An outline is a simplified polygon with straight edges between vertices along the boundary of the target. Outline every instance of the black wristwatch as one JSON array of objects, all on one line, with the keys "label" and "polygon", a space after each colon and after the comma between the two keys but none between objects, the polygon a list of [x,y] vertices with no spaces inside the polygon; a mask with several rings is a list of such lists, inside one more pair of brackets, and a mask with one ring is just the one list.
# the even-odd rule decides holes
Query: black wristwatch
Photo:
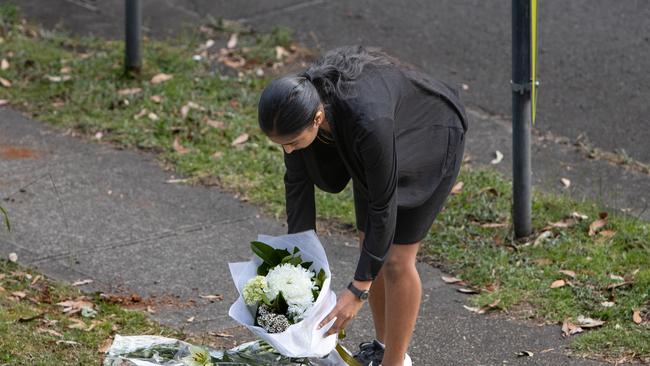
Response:
[{"label": "black wristwatch", "polygon": [[363,301],[367,300],[369,296],[369,291],[367,290],[361,290],[354,286],[353,282],[350,282],[347,288],[349,290],[360,300]]}]

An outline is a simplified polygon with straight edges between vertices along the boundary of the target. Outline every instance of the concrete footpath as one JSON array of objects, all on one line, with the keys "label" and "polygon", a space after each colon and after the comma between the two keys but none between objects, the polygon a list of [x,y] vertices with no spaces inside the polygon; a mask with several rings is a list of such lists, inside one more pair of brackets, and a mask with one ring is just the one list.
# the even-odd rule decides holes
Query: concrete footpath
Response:
[{"label": "concrete footpath", "polygon": [[[258,234],[284,234],[284,224],[260,214],[254,206],[243,203],[215,188],[196,187],[167,183],[175,174],[160,168],[151,155],[121,150],[71,137],[8,109],[0,109],[0,196],[12,219],[13,232],[0,231],[0,255],[17,252],[20,264],[36,268],[51,277],[70,282],[91,278],[93,283],[83,286],[83,290],[117,294],[128,297],[135,293],[156,311],[151,316],[161,323],[200,335],[210,332],[235,334],[240,341],[248,337],[227,315],[228,306],[236,300],[236,292],[230,278],[226,263],[250,258],[249,243]],[[416,365],[596,365],[601,363],[566,357],[567,341],[561,338],[560,326],[538,326],[510,320],[504,315],[476,315],[463,308],[468,298],[440,280],[441,271],[421,262],[418,266],[423,283],[424,297],[410,352]],[[332,266],[334,288],[342,290],[352,276],[357,257],[355,238],[323,235],[322,239]],[[359,341],[372,339],[373,333],[367,305],[349,329],[346,345],[354,348]],[[221,294],[224,300],[212,302],[199,296]],[[516,352],[533,351],[533,358],[517,358]]]}]

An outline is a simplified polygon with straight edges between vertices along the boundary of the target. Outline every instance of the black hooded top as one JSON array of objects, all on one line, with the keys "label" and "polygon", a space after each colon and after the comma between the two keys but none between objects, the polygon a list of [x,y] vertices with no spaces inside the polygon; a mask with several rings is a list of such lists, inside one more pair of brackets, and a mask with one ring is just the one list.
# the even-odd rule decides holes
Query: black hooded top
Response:
[{"label": "black hooded top", "polygon": [[335,193],[344,189],[351,177],[368,201],[368,215],[366,220],[365,237],[355,275],[356,280],[367,281],[375,278],[381,267],[393,239],[398,208],[416,208],[431,196],[441,177],[439,159],[434,158],[436,153],[446,152],[447,148],[432,146],[427,136],[438,133],[448,133],[449,128],[467,131],[467,118],[456,91],[420,72],[393,65],[365,65],[359,77],[346,83],[346,98],[325,102],[326,118],[332,130],[334,144],[326,145],[317,140],[306,148],[284,155],[286,171],[284,176],[289,234],[315,228],[315,211],[314,184],[325,191]]}]

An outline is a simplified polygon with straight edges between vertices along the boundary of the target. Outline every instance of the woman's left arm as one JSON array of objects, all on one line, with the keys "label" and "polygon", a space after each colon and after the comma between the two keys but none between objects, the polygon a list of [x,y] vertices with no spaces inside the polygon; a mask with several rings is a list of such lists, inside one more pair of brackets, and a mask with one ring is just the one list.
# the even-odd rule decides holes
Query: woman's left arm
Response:
[{"label": "woman's left arm", "polygon": [[369,203],[368,214],[364,231],[365,235],[360,257],[354,278],[359,281],[371,281],[376,277],[384,261],[394,237],[397,213],[397,186],[398,180],[397,157],[395,149],[394,123],[392,119],[380,118],[372,121],[360,137],[358,141],[358,150],[362,161],[367,186]]},{"label": "woman's left arm", "polygon": [[[377,275],[384,261],[393,240],[395,229],[397,213],[397,160],[395,148],[394,123],[392,119],[384,118],[370,121],[366,128],[362,128],[357,139],[355,139],[356,149],[362,161],[369,201],[368,215],[364,229],[365,235],[354,278],[357,287],[369,288],[371,282]],[[346,289],[340,296],[336,306],[320,324],[320,328],[336,317],[338,319],[325,335],[335,334],[346,327],[349,322],[357,313],[364,304]]]}]

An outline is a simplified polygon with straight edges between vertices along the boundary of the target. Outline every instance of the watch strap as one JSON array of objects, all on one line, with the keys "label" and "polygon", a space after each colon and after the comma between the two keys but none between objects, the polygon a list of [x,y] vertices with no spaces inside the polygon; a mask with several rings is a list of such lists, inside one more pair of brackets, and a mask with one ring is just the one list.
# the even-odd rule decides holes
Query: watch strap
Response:
[{"label": "watch strap", "polygon": [[353,282],[350,282],[346,289],[350,290],[358,299],[363,300],[367,300],[369,292],[368,290],[362,290],[354,286]]}]

